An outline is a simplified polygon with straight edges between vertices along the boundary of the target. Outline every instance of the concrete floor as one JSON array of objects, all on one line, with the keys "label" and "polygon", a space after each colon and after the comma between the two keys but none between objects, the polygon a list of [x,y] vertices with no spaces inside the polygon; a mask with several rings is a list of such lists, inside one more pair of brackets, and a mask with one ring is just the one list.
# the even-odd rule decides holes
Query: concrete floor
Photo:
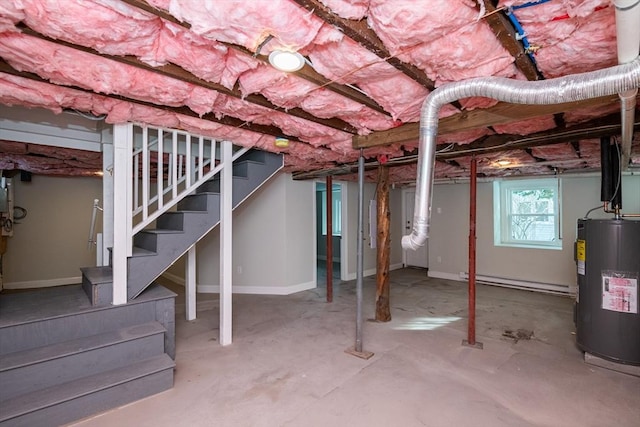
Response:
[{"label": "concrete floor", "polygon": [[[423,270],[404,269],[391,273],[392,322],[386,323],[364,322],[364,349],[376,353],[367,361],[343,352],[355,342],[355,282],[346,282],[334,287],[334,303],[326,304],[323,288],[287,296],[234,295],[234,344],[224,348],[218,345],[218,300],[213,295],[199,296],[197,321],[184,322],[184,305],[178,299],[176,376],[174,389],[74,424],[78,427],[118,426],[466,426],[640,426],[640,378],[585,364],[574,342],[571,298],[479,285],[478,296],[477,340],[484,344],[483,350],[461,346],[466,334],[466,283],[427,278]],[[365,279],[365,318],[373,316],[375,281]],[[532,339],[518,340],[504,336],[505,330],[533,330]]]}]

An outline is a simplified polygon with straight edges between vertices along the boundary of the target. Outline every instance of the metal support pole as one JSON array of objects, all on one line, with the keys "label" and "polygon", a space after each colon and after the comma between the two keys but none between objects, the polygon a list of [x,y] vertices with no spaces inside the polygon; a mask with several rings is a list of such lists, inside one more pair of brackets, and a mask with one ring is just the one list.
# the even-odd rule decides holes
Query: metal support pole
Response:
[{"label": "metal support pole", "polygon": [[326,281],[326,302],[332,302],[333,298],[333,229],[332,225],[333,221],[332,216],[333,207],[332,190],[332,176],[326,176],[326,220],[327,222],[326,227],[327,231],[326,240],[326,272],[327,276]]},{"label": "metal support pole", "polygon": [[469,266],[468,289],[469,294],[468,301],[468,339],[463,341],[463,345],[474,347],[482,349],[482,343],[476,342],[475,331],[476,318],[475,310],[476,306],[475,302],[476,298],[476,205],[477,183],[477,159],[472,155],[470,177],[470,188],[469,239]]},{"label": "metal support pole", "polygon": [[363,321],[362,317],[363,283],[363,247],[364,233],[363,229],[364,201],[364,162],[363,149],[360,149],[360,155],[358,165],[358,209],[357,214],[358,218],[357,231],[357,268],[356,291],[356,336],[355,347],[345,351],[348,353],[364,359],[368,359],[374,355],[371,352],[363,351],[362,346],[362,337]]}]

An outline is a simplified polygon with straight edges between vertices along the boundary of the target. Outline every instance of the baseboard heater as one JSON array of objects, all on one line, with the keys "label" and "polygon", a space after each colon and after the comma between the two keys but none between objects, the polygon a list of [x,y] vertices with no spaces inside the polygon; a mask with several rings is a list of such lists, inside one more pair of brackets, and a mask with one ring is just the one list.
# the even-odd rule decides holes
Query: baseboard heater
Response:
[{"label": "baseboard heater", "polygon": [[[527,290],[562,295],[572,295],[573,293],[570,287],[565,285],[552,284],[526,281],[496,277],[479,275],[476,275],[476,282],[483,284]],[[468,272],[460,272],[459,275],[461,280],[468,280]]]}]

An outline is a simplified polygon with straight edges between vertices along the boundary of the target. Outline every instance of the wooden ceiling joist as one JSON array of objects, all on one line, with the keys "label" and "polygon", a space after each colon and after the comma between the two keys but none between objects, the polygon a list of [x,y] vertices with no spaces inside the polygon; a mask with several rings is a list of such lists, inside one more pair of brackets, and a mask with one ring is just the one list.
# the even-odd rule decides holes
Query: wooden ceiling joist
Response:
[{"label": "wooden ceiling joist", "polygon": [[[173,113],[196,118],[224,125],[235,127],[262,134],[271,135],[275,137],[285,137],[291,141],[299,141],[298,137],[288,136],[279,128],[275,126],[253,124],[234,117],[224,116],[218,119],[212,112],[201,116],[194,112],[186,106],[180,107],[172,107],[117,95],[111,94],[98,94],[88,89],[75,86],[56,84],[56,86],[64,87],[75,90],[103,97],[132,103]],[[35,74],[16,70],[3,59],[0,58],[0,72],[29,79],[35,81],[43,83],[52,84],[47,80]]]},{"label": "wooden ceiling joist", "polygon": [[[590,107],[599,107],[618,102],[618,97],[615,95],[604,97],[559,104],[535,105],[527,105],[504,103],[499,103],[492,107],[485,109],[478,109],[464,112],[440,119],[438,127],[438,134],[446,134],[517,121],[545,115],[571,111],[579,108]],[[414,142],[419,139],[420,123],[409,123],[399,127],[366,135],[353,135],[352,143],[353,149],[366,148],[401,143]]]},{"label": "wooden ceiling joist", "polygon": [[[390,116],[388,112],[375,101],[359,91],[351,87],[333,82],[320,74],[307,64],[303,68],[293,74],[310,82],[366,106],[385,115]],[[162,10],[156,8],[150,5],[144,0],[122,0],[126,3],[165,20],[181,26],[187,29],[191,29],[191,25],[187,22],[180,21],[170,14]],[[268,56],[253,52],[243,46],[230,43],[217,41],[217,42],[229,48],[242,52],[247,55],[255,58],[265,63],[269,63]]]},{"label": "wooden ceiling joist", "polygon": [[483,0],[485,11],[484,19],[490,27],[501,44],[514,58],[516,67],[523,73],[528,80],[533,81],[541,79],[541,75],[535,64],[531,59],[525,50],[521,42],[517,40],[516,36],[517,32],[502,10],[497,10],[490,0]]},{"label": "wooden ceiling joist", "polygon": [[236,98],[241,99],[247,102],[297,117],[339,130],[353,134],[357,134],[357,129],[345,121],[336,118],[326,119],[319,118],[299,108],[286,109],[272,104],[268,99],[261,95],[257,94],[251,94],[247,96],[243,96],[239,90],[229,89],[219,84],[210,82],[199,78],[191,73],[176,65],[171,64],[155,67],[145,63],[136,57],[129,55],[124,56],[103,54],[91,48],[56,39],[53,39],[37,32],[24,25],[17,26],[25,34],[53,43],[71,48],[142,69],[166,76],[181,81],[189,83],[205,88]]},{"label": "wooden ceiling joist", "polygon": [[435,89],[435,84],[422,70],[415,66],[404,62],[396,57],[392,56],[374,31],[369,28],[365,20],[357,21],[342,18],[336,15],[329,9],[320,2],[316,0],[292,0],[297,4],[311,12],[329,24],[338,27],[346,35],[363,46],[412,79],[431,91]]}]

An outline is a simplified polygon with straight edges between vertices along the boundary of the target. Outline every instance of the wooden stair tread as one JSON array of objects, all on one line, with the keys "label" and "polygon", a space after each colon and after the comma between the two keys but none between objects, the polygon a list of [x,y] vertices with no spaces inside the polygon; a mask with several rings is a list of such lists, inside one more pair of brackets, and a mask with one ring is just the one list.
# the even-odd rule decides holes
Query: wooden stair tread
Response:
[{"label": "wooden stair tread", "polygon": [[165,332],[165,328],[158,322],[154,321],[139,325],[128,326],[117,330],[41,347],[16,352],[3,355],[0,359],[0,372],[2,372],[47,361],[97,349],[110,346],[115,344]]},{"label": "wooden stair tread", "polygon": [[0,414],[0,422],[2,422],[43,409],[120,385],[163,371],[175,368],[175,363],[166,353],[162,355],[147,359],[128,366],[83,378],[30,393],[10,399],[2,403],[3,410]]}]

